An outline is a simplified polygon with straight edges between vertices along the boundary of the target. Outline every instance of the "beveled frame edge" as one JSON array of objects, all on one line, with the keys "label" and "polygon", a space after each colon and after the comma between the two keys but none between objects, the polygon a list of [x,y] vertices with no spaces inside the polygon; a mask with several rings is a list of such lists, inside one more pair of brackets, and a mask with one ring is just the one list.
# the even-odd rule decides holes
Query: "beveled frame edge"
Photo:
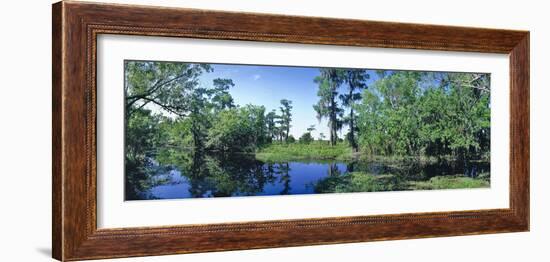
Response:
[{"label": "beveled frame edge", "polygon": [[[368,21],[212,11],[176,8],[152,7],[64,1],[54,4],[52,10],[52,171],[52,257],[62,261],[168,254],[337,243],[523,231],[529,231],[529,31],[520,31]],[[96,75],[96,42],[98,34],[117,34],[301,43],[433,50],[501,53],[510,54],[510,208],[485,210],[287,220],[255,222],[112,229],[96,229]]]}]

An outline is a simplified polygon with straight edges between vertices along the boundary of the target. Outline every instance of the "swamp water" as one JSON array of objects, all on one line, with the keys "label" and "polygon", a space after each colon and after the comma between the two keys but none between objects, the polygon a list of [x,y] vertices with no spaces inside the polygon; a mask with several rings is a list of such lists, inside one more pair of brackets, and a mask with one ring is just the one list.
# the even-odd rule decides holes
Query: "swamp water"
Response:
[{"label": "swamp water", "polygon": [[[132,169],[127,166],[126,193],[126,200],[168,199],[241,196],[288,195],[341,192],[396,191],[422,189],[411,186],[418,182],[429,181],[433,177],[466,177],[475,179],[483,176],[488,181],[490,166],[487,162],[442,161],[434,163],[422,163],[418,161],[385,161],[367,160],[339,161],[307,160],[280,162],[266,162],[255,159],[254,155],[240,154],[234,155],[181,153],[168,165],[161,165],[153,158]],[[356,183],[371,183],[367,185],[359,184],[359,190]],[[351,174],[360,174],[354,178]]]}]

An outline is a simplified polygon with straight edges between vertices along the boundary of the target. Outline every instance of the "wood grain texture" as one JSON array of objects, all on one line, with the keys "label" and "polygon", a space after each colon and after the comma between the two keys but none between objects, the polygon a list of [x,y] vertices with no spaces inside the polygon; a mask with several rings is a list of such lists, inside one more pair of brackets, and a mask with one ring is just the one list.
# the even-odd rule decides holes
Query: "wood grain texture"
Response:
[{"label": "wood grain texture", "polygon": [[529,33],[526,33],[524,38],[516,45],[510,54],[510,117],[510,157],[511,161],[510,166],[510,196],[510,206],[516,213],[516,217],[521,218],[527,229],[529,226],[529,219],[530,203],[529,194],[530,190],[529,167],[530,120],[529,100],[530,70]]},{"label": "wood grain texture", "polygon": [[[214,251],[368,241],[523,231],[529,230],[529,32],[519,31],[366,21],[211,11],[200,10],[73,2],[61,2],[53,5],[53,43],[52,48],[53,66],[52,117],[53,135],[52,139],[53,205],[53,257],[63,261],[88,259]],[[487,210],[308,219],[239,223],[211,224],[137,228],[97,229],[96,220],[96,63],[96,44],[98,34],[119,34],[314,44],[433,50],[502,53],[510,55],[510,147],[510,208]]]},{"label": "wood grain texture", "polygon": [[61,153],[62,129],[61,124],[62,120],[61,113],[61,102],[62,98],[61,94],[62,56],[62,43],[63,43],[61,31],[62,25],[61,4],[53,5],[52,12],[52,91],[52,175],[52,246],[52,256],[57,258],[62,256],[62,225],[63,221],[62,208],[62,196],[63,192],[62,187],[61,160]]}]

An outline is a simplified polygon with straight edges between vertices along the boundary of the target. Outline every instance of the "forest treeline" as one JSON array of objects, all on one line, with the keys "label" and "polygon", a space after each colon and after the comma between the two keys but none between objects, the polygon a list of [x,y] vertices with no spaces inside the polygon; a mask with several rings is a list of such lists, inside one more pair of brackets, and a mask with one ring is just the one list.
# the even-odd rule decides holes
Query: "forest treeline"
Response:
[{"label": "forest treeline", "polygon": [[[314,124],[297,139],[291,135],[293,103],[301,103],[282,98],[278,109],[269,111],[262,105],[236,105],[230,91],[236,84],[230,79],[217,78],[206,86],[198,80],[200,76],[214,71],[210,64],[199,64],[160,62],[126,61],[125,66],[125,98],[126,158],[129,163],[146,161],[152,152],[160,148],[188,148],[201,151],[244,152],[252,153],[275,144],[324,144],[328,147],[346,145],[352,151],[368,155],[444,156],[462,159],[478,159],[488,157],[490,142],[490,74],[398,71],[378,71],[371,76],[367,70],[322,68],[313,80],[317,85],[318,102],[312,106],[317,114],[317,119],[311,119],[312,123],[324,119],[328,125],[329,132],[327,140],[322,132],[316,139],[312,134],[315,129]],[[343,137],[338,137],[342,130],[348,130]]]}]

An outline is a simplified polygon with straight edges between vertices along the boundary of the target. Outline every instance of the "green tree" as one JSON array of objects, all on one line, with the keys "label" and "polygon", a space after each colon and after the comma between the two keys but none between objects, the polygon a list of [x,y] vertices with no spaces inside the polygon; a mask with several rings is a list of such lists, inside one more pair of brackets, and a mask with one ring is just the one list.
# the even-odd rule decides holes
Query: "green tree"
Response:
[{"label": "green tree", "polygon": [[126,121],[125,134],[125,174],[126,178],[125,195],[126,199],[138,199],[138,194],[147,189],[151,184],[147,182],[153,171],[151,168],[150,158],[154,155],[155,148],[164,144],[166,139],[164,133],[160,130],[159,125],[164,119],[158,115],[153,115],[150,110],[142,108],[134,111]]},{"label": "green tree", "polygon": [[[159,114],[169,117],[190,119],[189,131],[192,136],[195,148],[203,148],[208,122],[210,106],[209,96],[213,96],[221,101],[232,100],[227,92],[228,86],[232,85],[231,81],[218,79],[214,80],[215,89],[199,88],[198,77],[204,73],[213,71],[209,64],[196,64],[169,62],[126,61],[125,66],[125,119],[127,128],[132,126],[127,122],[137,112],[146,108],[154,108]],[[133,132],[130,127],[129,132]],[[131,144],[131,140],[126,143]]]},{"label": "green tree", "polygon": [[220,112],[212,123],[211,127],[208,131],[208,140],[206,145],[208,148],[223,151],[230,151],[237,152],[252,151],[254,148],[250,146],[254,144],[254,135],[253,124],[249,117],[247,110],[244,108],[234,108],[232,109],[224,110]]},{"label": "green tree", "polygon": [[319,101],[313,107],[317,114],[317,119],[327,118],[330,131],[330,145],[335,145],[338,138],[337,133],[342,127],[342,121],[343,109],[339,107],[336,98],[338,94],[338,89],[344,81],[344,71],[340,69],[330,68],[320,69],[320,75],[315,78],[314,82],[318,84],[318,89],[317,96],[319,97]]},{"label": "green tree", "polygon": [[245,110],[248,115],[249,121],[251,122],[253,131],[253,142],[255,146],[259,146],[265,144],[267,140],[268,133],[266,129],[266,122],[265,109],[264,105],[260,106],[250,104],[245,106]]},{"label": "green tree", "polygon": [[308,132],[304,133],[301,137],[300,135],[299,141],[300,143],[309,144],[314,140],[310,132]]},{"label": "green tree", "polygon": [[286,142],[289,143],[294,143],[296,142],[296,138],[292,135],[289,135]]},{"label": "green tree", "polygon": [[276,115],[275,122],[276,123],[275,128],[275,132],[277,139],[279,142],[283,142],[285,137],[285,133],[284,122],[281,116],[280,115]]},{"label": "green tree", "polygon": [[211,100],[214,107],[216,111],[222,110],[235,107],[233,99],[228,90],[235,85],[231,79],[224,79],[218,78],[213,80],[213,84],[214,88],[211,91],[211,96],[212,96]]},{"label": "green tree", "polygon": [[125,61],[125,84],[124,88],[125,96],[125,108],[126,118],[135,111],[141,109],[150,104],[154,104],[163,111],[170,114],[181,116],[185,116],[189,109],[188,92],[198,86],[198,77],[205,72],[211,72],[213,68],[208,64],[198,64],[162,62]]},{"label": "green tree", "polygon": [[233,108],[220,111],[213,119],[211,126],[208,130],[208,139],[206,145],[207,148],[226,152],[254,152],[257,147],[261,145],[266,137],[265,122],[265,106],[248,105],[243,107]]},{"label": "green tree", "polygon": [[265,117],[266,125],[267,130],[266,130],[268,138],[268,142],[272,143],[272,141],[277,139],[277,135],[278,133],[276,123],[277,125],[277,121],[278,117],[275,110],[268,112]]},{"label": "green tree", "polygon": [[387,75],[374,83],[373,90],[366,90],[362,93],[364,97],[363,102],[362,109],[365,114],[361,119],[363,121],[361,130],[362,140],[371,142],[369,151],[377,154],[396,155],[419,155],[422,143],[419,138],[418,129],[421,123],[418,117],[420,108],[416,104],[421,92],[419,84],[422,75],[417,72],[399,71]]},{"label": "green tree", "polygon": [[285,141],[288,141],[290,128],[291,127],[292,115],[291,111],[293,107],[292,106],[292,101],[285,99],[281,99],[283,100],[280,100],[281,105],[280,108],[281,113],[280,118],[280,125],[281,131]]},{"label": "green tree", "polygon": [[354,152],[358,152],[358,144],[356,136],[358,129],[356,124],[356,120],[355,105],[357,101],[361,100],[361,91],[367,87],[366,81],[370,78],[370,76],[365,69],[347,69],[345,73],[344,77],[348,87],[348,92],[339,96],[341,100],[343,105],[349,109],[349,115],[345,118],[345,122],[349,128],[349,132],[347,136],[349,142]]},{"label": "green tree", "polygon": [[362,98],[362,102],[358,106],[358,111],[357,126],[359,130],[359,143],[362,150],[371,155],[384,154],[386,153],[386,145],[391,139],[387,133],[385,132],[383,110],[384,108],[381,100],[373,90],[364,90]]},{"label": "green tree", "polygon": [[190,102],[190,106],[189,118],[191,122],[191,132],[194,144],[194,150],[203,150],[207,136],[208,129],[210,128],[210,123],[209,118],[210,116],[209,111],[208,90],[204,88],[195,88],[192,92],[189,97]]},{"label": "green tree", "polygon": [[490,74],[457,73],[442,75],[441,88],[447,90],[449,99],[447,106],[448,114],[444,119],[453,124],[446,128],[446,135],[448,146],[454,155],[462,159],[470,158],[484,154],[488,157],[488,153],[490,148]]},{"label": "green tree", "polygon": [[203,73],[212,71],[209,64],[197,64],[161,62],[125,61],[124,75],[125,115],[124,121],[125,127],[125,143],[126,195],[127,199],[136,199],[138,192],[142,192],[152,184],[151,176],[155,173],[151,160],[160,148],[176,141],[182,141],[176,136],[180,133],[169,127],[174,123],[180,124],[180,120],[173,120],[189,116],[191,105],[189,95],[198,85],[198,77]]},{"label": "green tree", "polygon": [[307,131],[301,137],[300,135],[299,142],[301,143],[308,144],[312,142],[314,140],[312,135],[311,133],[316,130],[315,127],[315,125],[311,125],[306,129]]},{"label": "green tree", "polygon": [[362,103],[358,105],[358,115],[359,143],[362,149],[370,154],[397,155],[405,155],[450,156],[461,160],[487,158],[490,148],[490,74],[434,72],[430,73],[408,72],[385,72],[368,90],[364,90],[362,96]]}]

